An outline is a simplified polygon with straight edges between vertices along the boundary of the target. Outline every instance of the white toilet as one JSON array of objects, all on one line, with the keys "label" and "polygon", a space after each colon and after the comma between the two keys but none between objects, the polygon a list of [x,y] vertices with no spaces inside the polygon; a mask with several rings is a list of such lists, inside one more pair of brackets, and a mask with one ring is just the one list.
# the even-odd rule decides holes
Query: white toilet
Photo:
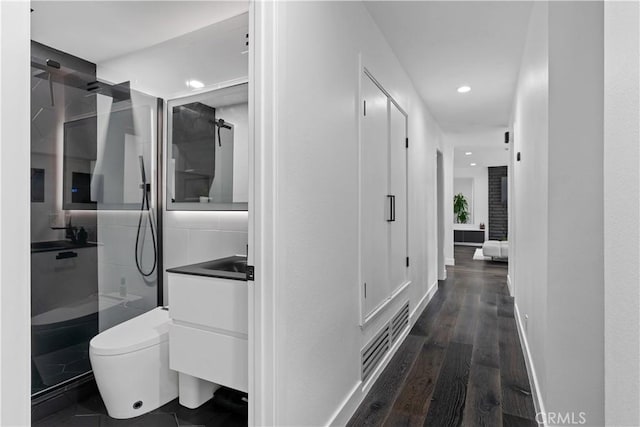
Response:
[{"label": "white toilet", "polygon": [[178,396],[178,373],[169,369],[169,320],[168,311],[159,307],[113,327],[95,336],[90,342],[89,355],[97,385],[109,415],[114,418],[123,419],[135,417],[156,409],[174,399]]}]

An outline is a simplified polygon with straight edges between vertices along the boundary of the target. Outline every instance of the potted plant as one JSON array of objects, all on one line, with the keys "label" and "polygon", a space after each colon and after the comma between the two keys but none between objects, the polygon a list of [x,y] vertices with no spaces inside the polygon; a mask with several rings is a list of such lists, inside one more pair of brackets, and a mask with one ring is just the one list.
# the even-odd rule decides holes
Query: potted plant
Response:
[{"label": "potted plant", "polygon": [[457,193],[459,194],[454,195],[454,212],[456,223],[467,223],[469,216],[468,207],[468,203],[465,197],[462,193]]}]

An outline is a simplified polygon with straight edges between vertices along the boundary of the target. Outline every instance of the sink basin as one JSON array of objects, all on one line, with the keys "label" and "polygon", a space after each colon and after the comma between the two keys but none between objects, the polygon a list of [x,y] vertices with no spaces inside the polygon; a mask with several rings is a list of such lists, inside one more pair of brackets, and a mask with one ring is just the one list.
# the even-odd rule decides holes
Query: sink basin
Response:
[{"label": "sink basin", "polygon": [[218,259],[169,269],[165,270],[170,273],[177,273],[215,277],[246,281],[247,279],[247,260],[246,256],[237,255]]},{"label": "sink basin", "polygon": [[225,258],[226,259],[212,261],[201,264],[201,268],[209,270],[222,271],[242,273],[246,273],[247,267],[247,259],[242,259],[238,260]]}]

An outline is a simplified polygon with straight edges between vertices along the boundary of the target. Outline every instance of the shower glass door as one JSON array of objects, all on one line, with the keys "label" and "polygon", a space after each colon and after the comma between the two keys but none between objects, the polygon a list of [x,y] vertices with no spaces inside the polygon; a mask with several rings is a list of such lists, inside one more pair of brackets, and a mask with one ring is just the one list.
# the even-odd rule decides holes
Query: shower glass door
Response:
[{"label": "shower glass door", "polygon": [[99,332],[104,330],[156,307],[158,302],[158,261],[157,257],[159,240],[156,225],[156,155],[157,99],[131,89],[130,99],[122,100],[97,94],[97,150],[98,154],[91,189],[97,204],[97,230],[100,244],[98,248]]},{"label": "shower glass door", "polygon": [[94,64],[32,42],[31,109],[31,243],[32,395],[36,397],[75,380],[86,377],[91,369],[88,354],[89,341],[99,332],[154,308],[158,303],[158,237],[156,227],[156,163],[158,99],[129,89],[128,84],[116,85],[98,81]]}]

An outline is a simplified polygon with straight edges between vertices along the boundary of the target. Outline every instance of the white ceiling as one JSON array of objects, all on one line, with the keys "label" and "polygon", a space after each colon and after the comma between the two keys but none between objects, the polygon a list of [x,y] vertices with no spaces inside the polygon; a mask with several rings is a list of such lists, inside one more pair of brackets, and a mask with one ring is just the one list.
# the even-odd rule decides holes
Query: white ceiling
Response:
[{"label": "white ceiling", "polygon": [[[385,1],[381,2],[365,2],[366,6],[382,31],[433,115],[445,131],[467,131],[495,126],[506,126],[509,121],[514,93],[531,7],[530,1]],[[458,94],[456,88],[465,84],[472,88],[468,94]]]},{"label": "white ceiling", "polygon": [[240,14],[248,10],[248,0],[236,1],[50,1],[32,1],[31,26],[32,39],[39,42],[95,63],[121,56],[168,40]]},{"label": "white ceiling", "polygon": [[[454,169],[467,168],[479,168],[495,166],[503,166],[508,165],[509,153],[507,146],[503,147],[481,147],[473,149],[455,148],[454,151]],[[472,152],[472,154],[467,156],[464,152]],[[475,163],[477,166],[471,166],[471,163]]]},{"label": "white ceiling", "polygon": [[[475,132],[453,133],[447,133],[444,137],[446,142],[452,146],[454,151],[454,169],[475,167],[477,168],[508,165],[510,156],[509,145],[504,143],[504,128],[500,127],[496,127],[491,129],[477,130]],[[474,162],[477,166],[470,166]],[[468,152],[472,153],[469,155],[465,154]]]},{"label": "white ceiling", "polygon": [[[445,131],[466,131],[498,126],[506,127],[509,120],[516,80],[531,6],[531,2],[483,1],[386,1],[365,3],[436,119]],[[248,11],[248,0],[236,1],[53,1],[32,1],[32,39],[93,62],[98,63],[149,47]],[[458,94],[455,89],[465,83],[473,88],[468,94]]]}]

